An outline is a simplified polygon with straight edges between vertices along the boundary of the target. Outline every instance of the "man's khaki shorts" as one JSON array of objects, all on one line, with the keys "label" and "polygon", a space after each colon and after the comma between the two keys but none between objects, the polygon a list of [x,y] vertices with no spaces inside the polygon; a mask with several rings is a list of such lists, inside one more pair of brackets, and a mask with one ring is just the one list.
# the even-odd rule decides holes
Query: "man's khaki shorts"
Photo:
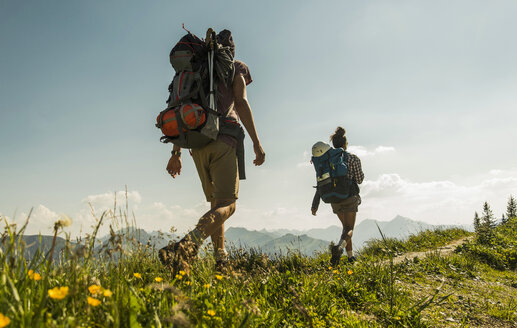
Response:
[{"label": "man's khaki shorts", "polygon": [[236,149],[220,140],[216,140],[201,148],[196,149],[192,149],[192,156],[198,172],[206,199],[209,202],[216,200],[231,199],[238,199],[239,182]]},{"label": "man's khaki shorts", "polygon": [[358,212],[358,207],[361,202],[360,196],[356,195],[345,199],[342,201],[338,203],[331,203],[331,206],[335,214],[346,212]]}]

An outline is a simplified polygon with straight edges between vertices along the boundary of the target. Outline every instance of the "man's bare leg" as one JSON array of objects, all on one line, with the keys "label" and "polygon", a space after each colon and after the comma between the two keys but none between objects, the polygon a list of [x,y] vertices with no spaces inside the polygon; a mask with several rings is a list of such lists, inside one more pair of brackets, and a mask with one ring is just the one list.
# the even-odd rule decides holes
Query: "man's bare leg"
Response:
[{"label": "man's bare leg", "polygon": [[203,238],[212,237],[212,241],[217,248],[222,248],[224,244],[224,222],[235,212],[236,204],[235,199],[224,199],[222,200],[216,200],[215,203],[210,210],[201,217],[196,226],[195,230],[199,230],[203,234]]},{"label": "man's bare leg", "polygon": [[[164,247],[159,253],[161,261],[166,263],[170,261],[168,257],[172,256],[176,258],[173,261],[172,266],[177,268],[178,266],[182,268],[188,273],[191,262],[197,254],[199,248],[207,237],[214,236],[217,243],[217,248],[224,244],[224,229],[223,224],[235,211],[236,203],[236,199],[215,200],[215,206],[203,215],[199,220],[195,228],[191,231],[173,246]],[[168,255],[171,251],[176,254]]]},{"label": "man's bare leg", "polygon": [[[214,249],[214,255],[216,262],[216,266],[219,261],[225,261],[227,256],[226,257],[227,254],[225,248],[224,226],[223,222],[215,231],[215,232],[210,235]],[[216,206],[216,202],[212,200],[211,204],[211,208],[214,209]]]},{"label": "man's bare leg", "polygon": [[224,238],[224,222],[221,226],[216,229],[214,233],[211,234],[211,238],[215,253],[219,250],[224,249],[224,243],[225,239]]},{"label": "man's bare leg", "polygon": [[[218,228],[210,235],[214,249],[215,253],[218,249],[224,248],[224,223]],[[216,207],[216,201],[212,201],[211,204],[211,209],[215,209]]]}]

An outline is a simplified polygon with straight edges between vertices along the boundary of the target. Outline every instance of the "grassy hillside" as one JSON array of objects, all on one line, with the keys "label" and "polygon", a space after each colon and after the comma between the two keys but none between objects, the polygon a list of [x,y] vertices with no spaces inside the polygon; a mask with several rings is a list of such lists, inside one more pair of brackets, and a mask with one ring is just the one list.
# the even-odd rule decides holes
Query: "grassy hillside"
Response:
[{"label": "grassy hillside", "polygon": [[290,234],[288,234],[281,237],[275,239],[263,245],[261,249],[264,253],[271,254],[280,254],[282,255],[293,251],[307,256],[312,256],[316,252],[320,252],[324,250],[328,247],[328,242],[312,238],[306,235],[297,236]]},{"label": "grassy hillside", "polygon": [[[459,229],[424,231],[403,241],[388,239],[371,243],[359,256],[360,260],[353,265],[343,264],[337,267],[328,267],[329,253],[324,253],[312,259],[294,252],[282,257],[270,258],[253,250],[233,249],[230,253],[232,267],[225,273],[214,272],[214,259],[208,254],[196,262],[190,276],[173,275],[160,265],[154,249],[136,242],[129,250],[123,250],[124,236],[113,234],[100,254],[95,254],[94,234],[83,241],[83,247],[65,244],[61,261],[52,263],[37,252],[31,260],[24,260],[20,234],[11,226],[2,234],[0,260],[0,327],[7,323],[12,327],[279,327],[461,327],[514,327],[517,320],[517,276],[515,269],[517,246],[517,220],[513,219],[505,226],[496,227],[492,243],[480,244],[477,237],[445,257],[432,249],[472,234]],[[394,256],[411,251],[425,251],[417,257],[394,264]]]},{"label": "grassy hillside", "polygon": [[249,231],[244,228],[231,227],[226,230],[225,235],[226,240],[232,240],[235,245],[245,247],[258,247],[278,237],[271,233],[258,231]]}]

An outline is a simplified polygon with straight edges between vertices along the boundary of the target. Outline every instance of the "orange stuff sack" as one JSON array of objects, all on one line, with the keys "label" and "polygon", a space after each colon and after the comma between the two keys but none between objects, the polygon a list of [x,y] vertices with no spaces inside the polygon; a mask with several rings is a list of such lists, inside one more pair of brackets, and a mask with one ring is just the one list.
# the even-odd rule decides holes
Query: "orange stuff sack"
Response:
[{"label": "orange stuff sack", "polygon": [[201,126],[206,120],[206,112],[200,105],[193,103],[183,104],[180,108],[176,107],[158,115],[157,120],[157,124],[161,129],[162,133],[166,136],[173,137],[180,136],[177,119],[177,113],[179,113],[184,124],[183,132],[187,131],[185,128],[192,130]]}]

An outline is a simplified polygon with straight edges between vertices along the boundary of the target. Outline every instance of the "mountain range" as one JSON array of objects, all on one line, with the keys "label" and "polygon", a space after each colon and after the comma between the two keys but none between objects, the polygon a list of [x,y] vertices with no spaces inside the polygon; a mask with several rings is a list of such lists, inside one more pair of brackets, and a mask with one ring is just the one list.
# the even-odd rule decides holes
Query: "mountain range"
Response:
[{"label": "mountain range", "polygon": [[[259,231],[251,231],[244,228],[234,227],[228,228],[225,233],[226,243],[238,247],[257,248],[268,254],[278,253],[278,251],[297,250],[306,255],[312,255],[316,251],[325,251],[331,241],[337,242],[341,234],[342,230],[341,226],[334,225],[326,228],[320,228],[304,230],[281,229],[269,231],[264,229]],[[353,237],[353,241],[354,249],[359,249],[363,247],[368,240],[381,238],[379,228],[386,237],[403,239],[421,231],[431,229],[436,229],[440,227],[400,216],[397,216],[390,221],[380,221],[369,219],[364,220],[355,226]]]},{"label": "mountain range", "polygon": [[[226,244],[228,248],[253,248],[269,255],[283,255],[291,251],[298,251],[302,254],[312,256],[316,252],[326,251],[330,242],[337,242],[341,234],[342,228],[336,225],[327,227],[305,230],[284,229],[272,230],[250,230],[240,227],[230,227],[225,232]],[[424,230],[441,228],[440,227],[400,216],[396,217],[390,221],[380,221],[368,219],[362,221],[354,228],[353,241],[354,249],[358,250],[362,248],[368,240],[381,238],[379,228],[386,237],[402,239]],[[149,233],[142,229],[128,228],[117,231],[117,235],[124,235],[138,243],[151,245],[158,249],[167,245],[169,240],[177,240],[179,236],[173,234],[154,231]],[[29,256],[33,254],[38,247],[39,236],[24,236],[24,240],[28,247]],[[43,251],[49,251],[51,244],[52,236],[41,236]],[[54,258],[65,245],[65,239],[57,237]],[[98,249],[107,243],[111,236],[107,235],[97,240],[96,244]],[[122,246],[127,248],[128,242],[124,241]],[[468,230],[472,228],[464,226]]]}]

